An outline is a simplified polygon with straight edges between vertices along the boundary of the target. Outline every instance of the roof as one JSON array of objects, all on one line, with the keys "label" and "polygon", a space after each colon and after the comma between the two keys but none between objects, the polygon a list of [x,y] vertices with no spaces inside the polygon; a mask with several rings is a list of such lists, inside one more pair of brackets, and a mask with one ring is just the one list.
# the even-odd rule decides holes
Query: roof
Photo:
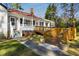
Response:
[{"label": "roof", "polygon": [[0,5],[4,7],[6,10],[7,8],[7,7],[1,3],[0,4]]},{"label": "roof", "polygon": [[11,9],[9,9],[8,12],[16,14],[25,16],[29,16],[37,19],[42,19],[38,17],[29,13],[24,12],[19,10]]}]

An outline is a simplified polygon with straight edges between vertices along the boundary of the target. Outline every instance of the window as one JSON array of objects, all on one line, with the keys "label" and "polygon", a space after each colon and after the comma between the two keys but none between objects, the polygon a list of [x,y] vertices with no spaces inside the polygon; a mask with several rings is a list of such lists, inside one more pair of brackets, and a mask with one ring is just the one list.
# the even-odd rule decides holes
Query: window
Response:
[{"label": "window", "polygon": [[46,26],[48,26],[48,23],[46,23]]},{"label": "window", "polygon": [[33,21],[33,25],[35,25],[35,21]]},{"label": "window", "polygon": [[21,17],[20,19],[20,24],[24,23],[23,22],[23,19]]},{"label": "window", "polygon": [[40,26],[43,26],[45,24],[42,22],[40,22]]},{"label": "window", "polygon": [[38,26],[38,22],[36,22],[36,26]]},{"label": "window", "polygon": [[11,18],[11,24],[14,25],[15,25],[15,19],[13,18]]},{"label": "window", "polygon": [[43,24],[45,23],[41,22],[41,26],[45,25]]},{"label": "window", "polygon": [[25,26],[28,25],[28,26],[31,25],[29,20],[24,20],[24,24]]}]

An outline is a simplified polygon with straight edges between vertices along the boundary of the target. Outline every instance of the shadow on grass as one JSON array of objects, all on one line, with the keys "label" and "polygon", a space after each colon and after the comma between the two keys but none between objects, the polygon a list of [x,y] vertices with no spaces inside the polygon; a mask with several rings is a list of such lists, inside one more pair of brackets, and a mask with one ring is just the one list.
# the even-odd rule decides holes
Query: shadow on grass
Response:
[{"label": "shadow on grass", "polygon": [[32,50],[26,47],[15,40],[10,40],[0,43],[0,55],[3,56],[39,56],[32,51]]}]

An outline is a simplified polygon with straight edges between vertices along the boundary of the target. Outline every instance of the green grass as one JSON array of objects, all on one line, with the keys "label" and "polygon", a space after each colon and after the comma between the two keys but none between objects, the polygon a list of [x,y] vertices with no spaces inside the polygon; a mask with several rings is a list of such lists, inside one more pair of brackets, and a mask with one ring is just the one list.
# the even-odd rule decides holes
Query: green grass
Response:
[{"label": "green grass", "polygon": [[70,42],[70,46],[67,52],[71,55],[78,56],[79,56],[79,39],[75,40]]},{"label": "green grass", "polygon": [[77,36],[79,36],[79,32],[77,32]]},{"label": "green grass", "polygon": [[18,41],[14,40],[6,40],[2,42],[0,42],[0,56],[39,56],[36,54],[30,49],[19,43]]},{"label": "green grass", "polygon": [[79,56],[79,48],[69,48],[67,52],[71,55],[75,56]]}]

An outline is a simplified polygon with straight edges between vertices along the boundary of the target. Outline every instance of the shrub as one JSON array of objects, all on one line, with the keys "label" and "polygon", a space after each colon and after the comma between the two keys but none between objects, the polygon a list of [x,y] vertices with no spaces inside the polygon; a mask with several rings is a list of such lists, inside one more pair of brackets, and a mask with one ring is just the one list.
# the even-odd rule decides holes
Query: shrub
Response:
[{"label": "shrub", "polygon": [[38,44],[38,43],[42,43],[40,42],[45,40],[44,39],[42,35],[35,34],[34,33],[31,37],[34,42]]}]

